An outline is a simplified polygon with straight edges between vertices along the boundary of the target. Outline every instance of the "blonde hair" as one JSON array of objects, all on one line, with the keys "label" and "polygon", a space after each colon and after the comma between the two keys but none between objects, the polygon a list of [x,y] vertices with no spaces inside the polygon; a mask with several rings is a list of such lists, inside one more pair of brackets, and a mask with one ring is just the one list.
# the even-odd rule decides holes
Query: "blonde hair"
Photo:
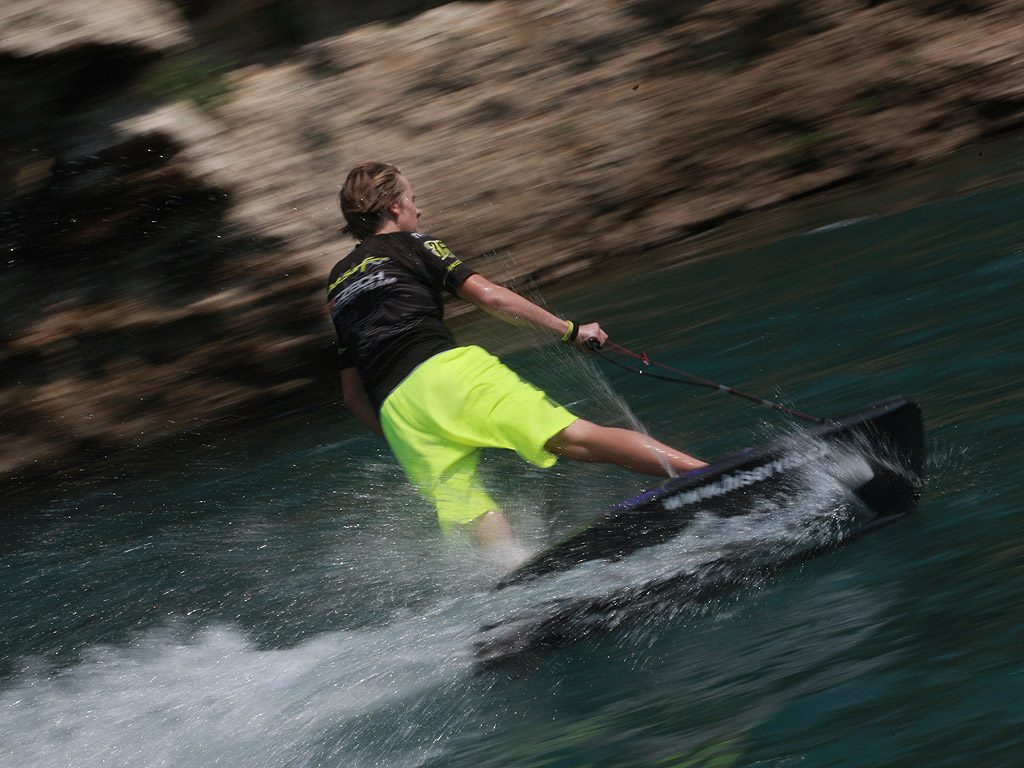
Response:
[{"label": "blonde hair", "polygon": [[374,234],[380,227],[389,207],[400,200],[405,190],[401,177],[401,171],[393,165],[378,162],[368,161],[356,165],[349,173],[339,195],[340,206],[346,222],[343,232],[350,234],[360,241]]}]

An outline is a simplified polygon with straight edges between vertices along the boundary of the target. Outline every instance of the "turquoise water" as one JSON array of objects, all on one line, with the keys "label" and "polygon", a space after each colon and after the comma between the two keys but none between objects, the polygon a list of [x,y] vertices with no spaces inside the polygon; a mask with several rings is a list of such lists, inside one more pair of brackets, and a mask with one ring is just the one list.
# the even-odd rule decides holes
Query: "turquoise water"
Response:
[{"label": "turquoise water", "polygon": [[[875,195],[815,202],[745,222],[696,249],[691,244],[644,255],[544,298],[570,317],[599,318],[616,340],[661,362],[829,417],[896,394],[912,396],[924,409],[928,442],[927,480],[918,512],[879,532],[755,585],[699,605],[667,602],[609,632],[586,632],[528,667],[477,673],[472,654],[482,625],[539,611],[552,599],[594,596],[656,576],[695,569],[711,552],[770,553],[787,531],[844,511],[823,489],[812,488],[788,509],[718,524],[703,520],[678,541],[636,558],[493,594],[493,569],[440,539],[424,505],[403,485],[386,450],[336,410],[296,414],[171,452],[151,448],[43,488],[6,519],[0,573],[4,598],[0,655],[0,767],[69,766],[662,766],[1016,766],[1024,741],[1024,506],[1021,299],[1024,294],[1024,183],[1018,142],[997,159],[1000,172],[963,186],[969,171],[947,167],[940,178],[905,181],[906,202],[896,214]],[[462,326],[460,336],[501,349],[515,367],[589,418],[628,424],[625,405],[657,436],[710,459],[799,426],[779,414],[724,395],[640,378],[549,346],[522,345],[522,336],[485,321]],[[489,456],[488,475],[525,539],[536,547],[648,484],[622,471],[563,463],[546,473],[503,456]]]}]

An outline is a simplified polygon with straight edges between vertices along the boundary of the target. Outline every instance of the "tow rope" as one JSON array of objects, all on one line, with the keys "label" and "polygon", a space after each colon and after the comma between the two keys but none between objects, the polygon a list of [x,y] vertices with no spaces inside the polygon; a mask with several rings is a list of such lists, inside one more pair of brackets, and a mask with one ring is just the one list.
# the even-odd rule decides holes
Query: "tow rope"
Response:
[{"label": "tow rope", "polygon": [[[824,419],[809,415],[774,402],[745,393],[728,386],[714,382],[649,359],[646,353],[637,353],[609,340],[603,346],[595,344],[596,340],[589,340],[588,347],[605,360],[616,366],[637,374],[665,381],[709,388],[746,399],[795,417],[819,424],[825,423]],[[644,367],[633,367],[610,357],[605,350],[640,361]],[[651,365],[671,372],[677,376],[671,376],[648,370]]]}]

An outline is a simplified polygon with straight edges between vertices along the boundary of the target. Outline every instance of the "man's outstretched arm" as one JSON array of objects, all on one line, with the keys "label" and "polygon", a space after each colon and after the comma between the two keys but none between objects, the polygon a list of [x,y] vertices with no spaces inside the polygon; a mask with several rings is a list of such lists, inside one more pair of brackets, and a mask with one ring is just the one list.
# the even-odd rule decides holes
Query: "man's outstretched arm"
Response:
[{"label": "man's outstretched arm", "polygon": [[[573,330],[569,321],[560,318],[522,296],[504,287],[490,281],[478,274],[473,274],[456,291],[457,295],[487,312],[515,325],[543,330],[564,339]],[[596,322],[580,326],[577,330],[574,343],[576,347],[582,350],[587,349],[587,341],[595,340],[602,345],[609,337]]]}]

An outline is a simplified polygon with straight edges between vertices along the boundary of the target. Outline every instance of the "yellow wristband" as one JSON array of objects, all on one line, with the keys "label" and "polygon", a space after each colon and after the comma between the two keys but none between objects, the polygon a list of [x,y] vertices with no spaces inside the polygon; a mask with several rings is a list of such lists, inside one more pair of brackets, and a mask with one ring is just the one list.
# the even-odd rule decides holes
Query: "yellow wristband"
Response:
[{"label": "yellow wristband", "polygon": [[579,326],[571,320],[568,320],[569,327],[566,333],[562,336],[560,340],[565,343],[572,344],[578,336]]}]

